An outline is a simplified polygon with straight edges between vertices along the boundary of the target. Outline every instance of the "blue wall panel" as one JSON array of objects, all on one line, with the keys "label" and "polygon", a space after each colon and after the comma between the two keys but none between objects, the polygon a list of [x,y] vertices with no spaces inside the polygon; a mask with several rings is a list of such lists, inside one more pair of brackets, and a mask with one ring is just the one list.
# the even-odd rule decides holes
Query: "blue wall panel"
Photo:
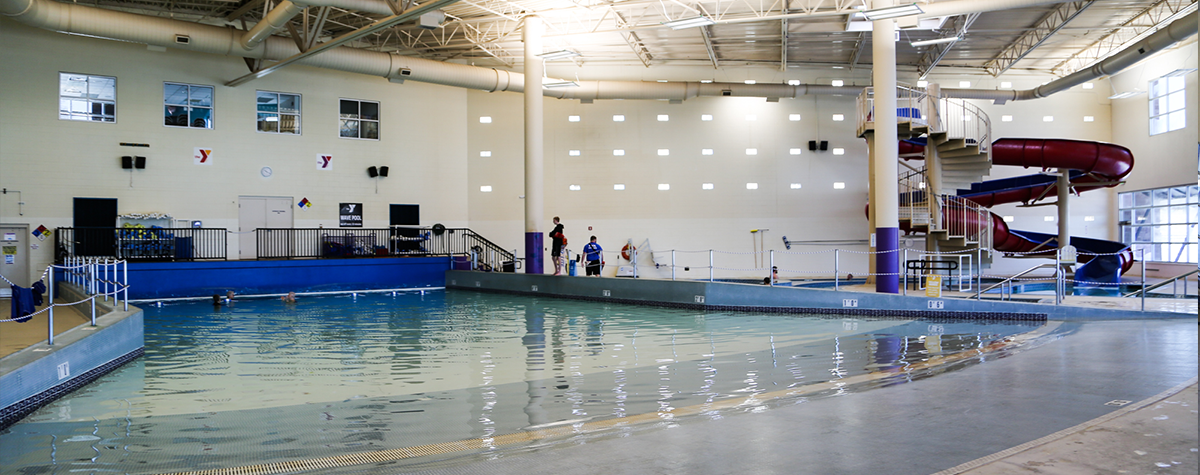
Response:
[{"label": "blue wall panel", "polygon": [[450,266],[448,257],[418,258],[315,259],[307,260],[192,262],[129,263],[130,299],[194,297],[222,294],[229,290],[239,294],[285,293],[289,291],[305,292],[428,287],[442,287],[445,283],[444,273]]}]

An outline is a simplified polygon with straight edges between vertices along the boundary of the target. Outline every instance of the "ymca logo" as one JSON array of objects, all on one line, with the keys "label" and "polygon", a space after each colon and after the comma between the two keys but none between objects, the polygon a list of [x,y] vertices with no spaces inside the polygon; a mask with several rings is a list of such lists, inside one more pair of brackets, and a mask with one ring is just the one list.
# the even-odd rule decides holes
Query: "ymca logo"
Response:
[{"label": "ymca logo", "polygon": [[210,160],[212,152],[212,149],[194,148],[194,164],[199,165],[211,165],[212,161]]},{"label": "ymca logo", "polygon": [[332,155],[317,154],[316,159],[317,170],[332,170]]}]

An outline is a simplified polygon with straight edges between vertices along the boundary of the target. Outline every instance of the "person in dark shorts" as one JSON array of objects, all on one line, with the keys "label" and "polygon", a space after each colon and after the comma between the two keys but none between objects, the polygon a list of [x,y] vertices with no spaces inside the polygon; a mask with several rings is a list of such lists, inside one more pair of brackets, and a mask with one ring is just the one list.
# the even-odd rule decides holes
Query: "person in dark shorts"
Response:
[{"label": "person in dark shorts", "polygon": [[586,276],[600,276],[603,260],[602,255],[603,249],[598,245],[596,236],[591,236],[590,241],[583,249],[584,255],[586,262]]},{"label": "person in dark shorts", "polygon": [[551,255],[555,268],[554,275],[560,275],[561,269],[561,252],[564,242],[563,226],[560,222],[560,218],[556,216],[553,219],[555,226],[549,234],[552,241],[551,246]]}]

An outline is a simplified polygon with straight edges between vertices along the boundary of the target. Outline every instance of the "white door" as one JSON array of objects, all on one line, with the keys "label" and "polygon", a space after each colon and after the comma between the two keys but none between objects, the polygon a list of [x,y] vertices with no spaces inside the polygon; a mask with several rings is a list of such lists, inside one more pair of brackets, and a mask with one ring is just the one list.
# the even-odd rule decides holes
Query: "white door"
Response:
[{"label": "white door", "polygon": [[[0,225],[0,276],[19,286],[29,286],[29,242],[30,237],[27,225]],[[11,291],[7,283],[0,284],[0,297],[11,297]]]},{"label": "white door", "polygon": [[[289,228],[293,227],[292,204],[292,197],[263,197],[239,196],[239,259],[255,259],[258,255],[257,243],[259,235],[255,231],[261,228]],[[285,248],[272,250],[272,255],[281,253],[290,254],[291,246],[290,241]],[[269,235],[263,237],[269,240]]]}]

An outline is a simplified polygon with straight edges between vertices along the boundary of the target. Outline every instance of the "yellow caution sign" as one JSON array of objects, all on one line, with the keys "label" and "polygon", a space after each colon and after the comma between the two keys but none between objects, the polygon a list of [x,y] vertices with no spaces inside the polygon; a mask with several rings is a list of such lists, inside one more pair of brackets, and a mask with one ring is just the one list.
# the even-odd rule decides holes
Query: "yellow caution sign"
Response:
[{"label": "yellow caution sign", "polygon": [[932,298],[937,298],[941,297],[941,291],[942,279],[941,275],[931,274],[926,276],[926,296]]}]

